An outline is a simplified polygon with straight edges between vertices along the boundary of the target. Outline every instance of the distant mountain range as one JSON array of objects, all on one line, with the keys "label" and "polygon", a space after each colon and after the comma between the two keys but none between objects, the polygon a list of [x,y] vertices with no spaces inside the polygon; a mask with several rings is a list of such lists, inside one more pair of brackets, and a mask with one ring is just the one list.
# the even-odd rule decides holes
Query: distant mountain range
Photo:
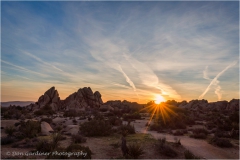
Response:
[{"label": "distant mountain range", "polygon": [[7,102],[1,102],[1,107],[9,107],[11,105],[22,106],[26,106],[32,103],[36,103],[32,101],[9,101]]}]

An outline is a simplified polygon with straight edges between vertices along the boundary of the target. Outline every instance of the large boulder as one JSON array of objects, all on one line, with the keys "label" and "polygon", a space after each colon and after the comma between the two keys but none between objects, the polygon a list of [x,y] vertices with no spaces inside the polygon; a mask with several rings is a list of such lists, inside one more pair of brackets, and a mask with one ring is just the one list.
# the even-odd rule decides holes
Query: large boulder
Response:
[{"label": "large boulder", "polygon": [[41,123],[41,134],[44,135],[49,135],[54,131],[50,125],[48,125],[50,124],[44,121],[42,122]]}]

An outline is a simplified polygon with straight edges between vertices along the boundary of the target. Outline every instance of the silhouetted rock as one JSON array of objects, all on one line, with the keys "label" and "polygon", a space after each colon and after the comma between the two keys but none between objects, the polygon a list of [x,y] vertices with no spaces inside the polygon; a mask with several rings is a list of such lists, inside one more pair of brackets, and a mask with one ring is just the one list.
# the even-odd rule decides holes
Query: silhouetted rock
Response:
[{"label": "silhouetted rock", "polygon": [[103,103],[102,98],[101,100],[101,95],[97,90],[94,94],[92,91],[90,87],[85,87],[83,88],[81,90],[81,88],[76,92],[72,94],[65,99],[63,103],[63,108],[68,109],[72,109],[83,110],[89,106],[91,107],[89,108],[99,108]]},{"label": "silhouetted rock", "polygon": [[[54,111],[59,110],[58,106],[59,106],[58,104],[60,100],[60,98],[57,90],[55,90],[55,87],[52,87],[43,94],[45,95],[40,96],[37,103],[39,107],[40,108],[46,105],[50,105]],[[35,107],[34,105],[33,107]]]},{"label": "silhouetted rock", "polygon": [[228,104],[228,105],[226,109],[232,111],[239,111],[239,99],[232,99]]}]

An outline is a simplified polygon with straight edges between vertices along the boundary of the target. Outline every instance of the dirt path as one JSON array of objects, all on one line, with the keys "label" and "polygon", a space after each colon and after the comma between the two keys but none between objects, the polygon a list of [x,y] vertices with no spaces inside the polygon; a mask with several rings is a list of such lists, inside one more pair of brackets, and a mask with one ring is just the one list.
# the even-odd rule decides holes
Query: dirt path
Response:
[{"label": "dirt path", "polygon": [[174,138],[176,137],[180,139],[181,139],[181,143],[185,148],[189,150],[194,154],[198,156],[203,157],[207,159],[239,159],[239,151],[238,147],[230,148],[221,148],[213,146],[204,140],[195,139],[185,136],[175,136],[168,134],[158,133],[154,131],[147,131],[146,128],[145,124],[146,124],[148,120],[137,120],[132,124],[134,124],[136,131],[140,133],[148,133],[150,134],[157,139],[163,137],[165,137],[167,141],[173,142],[175,141]]}]

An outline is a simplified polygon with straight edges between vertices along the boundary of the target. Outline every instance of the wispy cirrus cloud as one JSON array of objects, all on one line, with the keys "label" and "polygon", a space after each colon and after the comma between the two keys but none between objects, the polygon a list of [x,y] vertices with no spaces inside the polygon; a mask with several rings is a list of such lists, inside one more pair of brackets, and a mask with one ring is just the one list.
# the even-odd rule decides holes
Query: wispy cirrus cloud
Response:
[{"label": "wispy cirrus cloud", "polygon": [[64,72],[62,70],[55,66],[49,63],[44,61],[40,58],[30,53],[25,51],[20,51],[23,53],[31,57],[40,62],[53,68],[59,71]]}]

